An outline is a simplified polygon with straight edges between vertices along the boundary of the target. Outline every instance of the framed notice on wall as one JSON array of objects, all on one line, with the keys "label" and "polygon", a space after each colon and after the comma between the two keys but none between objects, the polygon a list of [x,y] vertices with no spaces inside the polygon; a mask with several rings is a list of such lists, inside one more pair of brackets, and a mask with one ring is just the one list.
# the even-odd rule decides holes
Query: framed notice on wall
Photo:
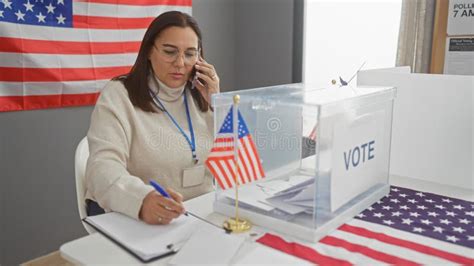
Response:
[{"label": "framed notice on wall", "polygon": [[474,75],[474,37],[448,37],[447,40],[445,56],[444,74],[469,75]]},{"label": "framed notice on wall", "polygon": [[474,0],[449,0],[448,22],[447,35],[451,36],[458,35],[474,35]]}]

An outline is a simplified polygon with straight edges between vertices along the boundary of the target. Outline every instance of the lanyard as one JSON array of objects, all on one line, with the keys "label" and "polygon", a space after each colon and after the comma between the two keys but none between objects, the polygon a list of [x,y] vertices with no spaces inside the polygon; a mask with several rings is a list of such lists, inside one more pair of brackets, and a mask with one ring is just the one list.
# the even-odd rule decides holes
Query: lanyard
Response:
[{"label": "lanyard", "polygon": [[167,110],[163,104],[159,99],[156,94],[154,94],[151,90],[150,93],[153,99],[155,104],[162,108],[184,137],[188,143],[191,149],[192,153],[192,157],[195,164],[199,163],[197,157],[196,153],[196,149],[194,133],[191,118],[187,101],[186,91],[184,91],[184,103],[185,105],[188,124],[189,130],[191,135],[191,139],[189,138],[173,117]]}]

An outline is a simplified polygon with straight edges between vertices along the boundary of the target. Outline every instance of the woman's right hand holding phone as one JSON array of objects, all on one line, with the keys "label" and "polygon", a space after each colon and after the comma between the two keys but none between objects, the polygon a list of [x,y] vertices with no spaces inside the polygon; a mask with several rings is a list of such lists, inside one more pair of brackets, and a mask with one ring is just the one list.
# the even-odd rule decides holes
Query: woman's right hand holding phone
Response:
[{"label": "woman's right hand holding phone", "polygon": [[[209,105],[211,102],[211,98],[212,94],[220,92],[220,80],[213,65],[206,62],[201,56],[195,65],[196,71],[196,78],[195,85],[198,90],[207,102]],[[204,83],[200,81],[204,81]]]}]

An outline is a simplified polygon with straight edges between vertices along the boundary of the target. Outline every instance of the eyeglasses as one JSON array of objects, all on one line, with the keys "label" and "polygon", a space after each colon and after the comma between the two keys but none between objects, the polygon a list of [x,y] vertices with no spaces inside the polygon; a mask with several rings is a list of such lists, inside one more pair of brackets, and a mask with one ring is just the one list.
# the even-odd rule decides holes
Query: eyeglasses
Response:
[{"label": "eyeglasses", "polygon": [[[154,45],[153,46],[158,52],[165,62],[172,63],[176,61],[181,54],[180,50],[172,47],[167,47],[159,48]],[[184,50],[183,56],[184,54],[184,64],[188,65],[192,65],[196,64],[197,61],[200,53],[200,49],[195,50],[193,49],[189,49],[185,51]]]}]

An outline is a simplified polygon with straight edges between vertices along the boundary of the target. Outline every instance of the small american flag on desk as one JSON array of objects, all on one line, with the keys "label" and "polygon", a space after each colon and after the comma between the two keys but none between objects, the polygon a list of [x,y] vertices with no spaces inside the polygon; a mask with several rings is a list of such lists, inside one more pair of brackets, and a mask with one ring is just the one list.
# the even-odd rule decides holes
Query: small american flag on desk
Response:
[{"label": "small american flag on desk", "polygon": [[[215,178],[222,189],[232,188],[235,184],[235,177],[236,167],[234,155],[233,118],[233,107],[231,107],[217,135],[210,153],[206,162],[208,168]],[[240,111],[238,111],[238,165],[237,170],[239,179],[239,184],[243,184],[264,178],[265,174],[254,142]]]},{"label": "small american flag on desk", "polygon": [[127,73],[135,61],[143,36],[151,21],[160,14],[167,11],[174,10],[191,13],[192,0],[186,0],[0,0],[0,111],[10,111],[95,104],[100,91],[112,77]]}]

